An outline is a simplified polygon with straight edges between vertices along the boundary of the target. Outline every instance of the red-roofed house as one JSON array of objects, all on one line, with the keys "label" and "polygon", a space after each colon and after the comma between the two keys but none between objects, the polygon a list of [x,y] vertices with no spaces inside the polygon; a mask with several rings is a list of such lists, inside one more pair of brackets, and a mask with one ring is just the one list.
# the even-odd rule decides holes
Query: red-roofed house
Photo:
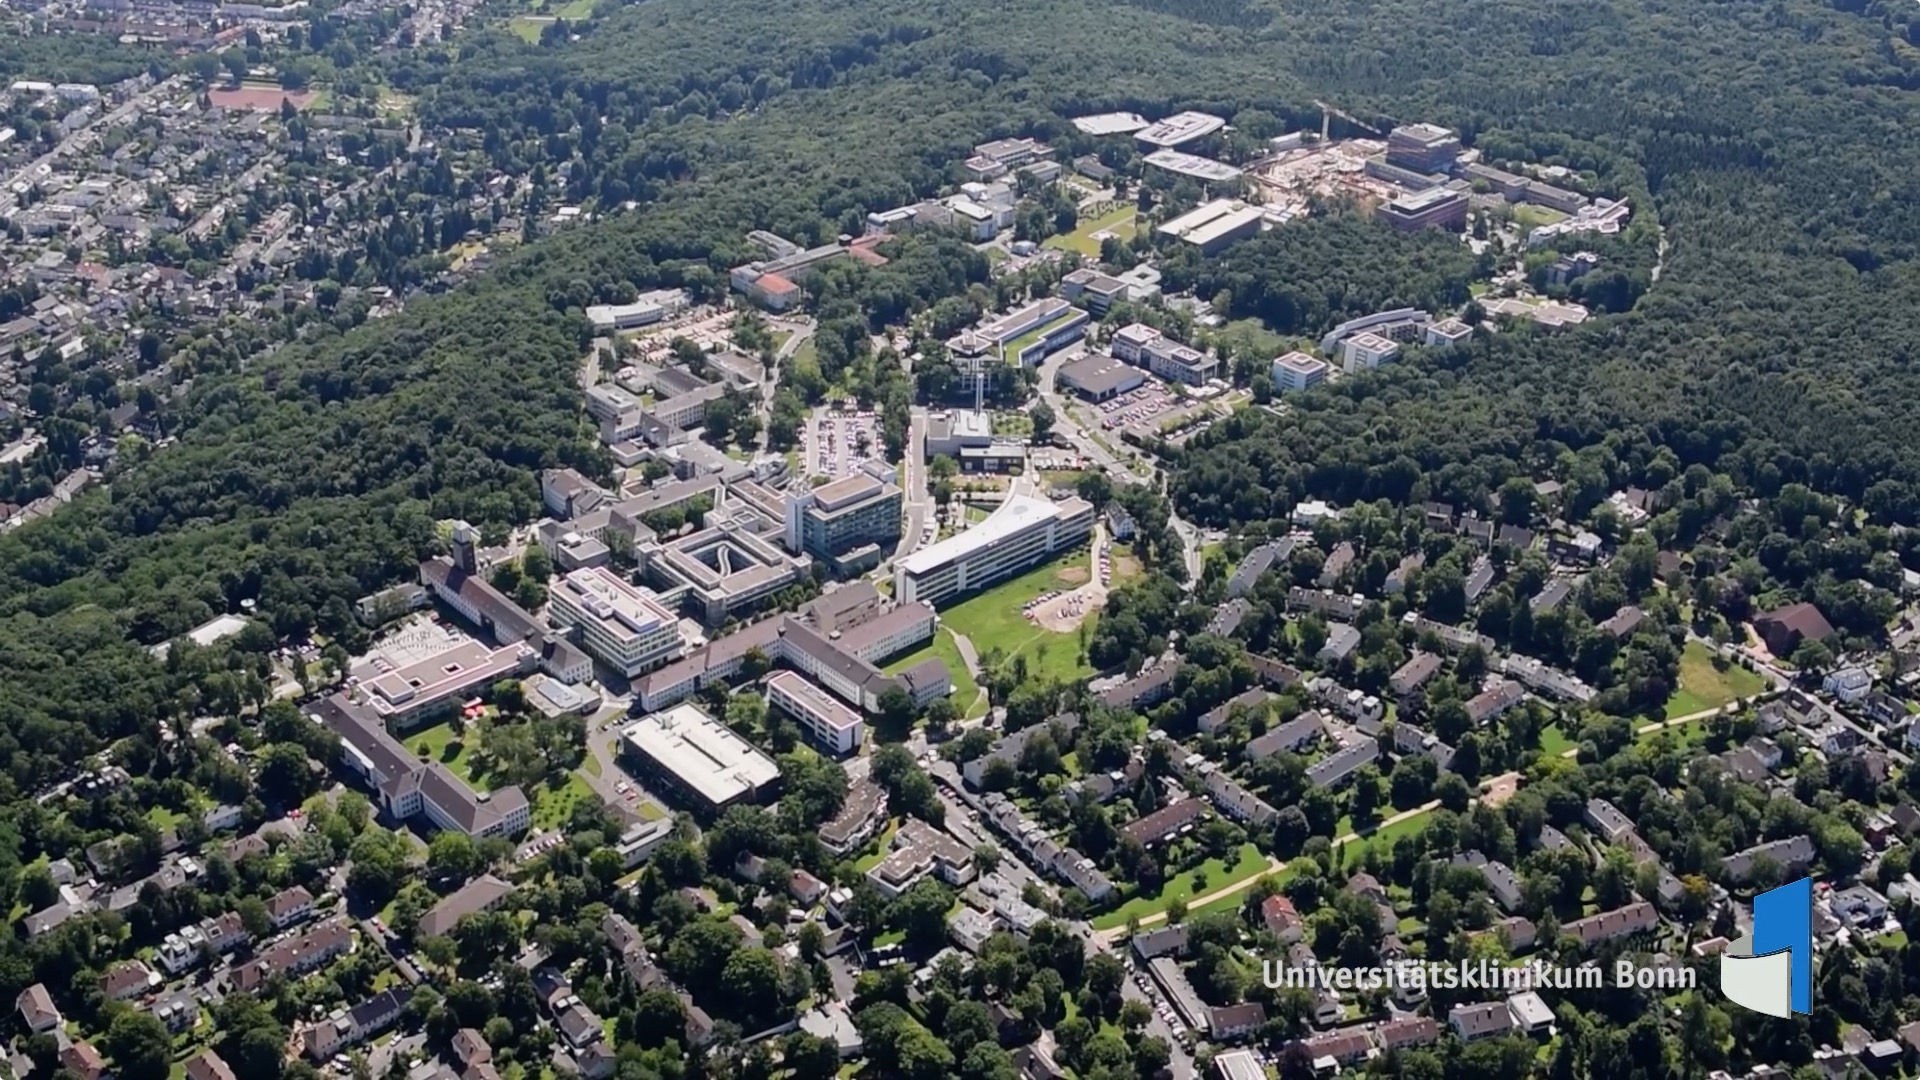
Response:
[{"label": "red-roofed house", "polygon": [[1788,658],[1803,641],[1820,641],[1834,634],[1834,629],[1817,607],[1811,603],[1801,602],[1759,615],[1753,621],[1754,629],[1764,640],[1769,650],[1775,657]]},{"label": "red-roofed house", "polygon": [[1286,896],[1276,894],[1266,898],[1261,906],[1262,921],[1266,928],[1274,934],[1282,944],[1291,944],[1301,940],[1303,932],[1303,922],[1294,905]]}]

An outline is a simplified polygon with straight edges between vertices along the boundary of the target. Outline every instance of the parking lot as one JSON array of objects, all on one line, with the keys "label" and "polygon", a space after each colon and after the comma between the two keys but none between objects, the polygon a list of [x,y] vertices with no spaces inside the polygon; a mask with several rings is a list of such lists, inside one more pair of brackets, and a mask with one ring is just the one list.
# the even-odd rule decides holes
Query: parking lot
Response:
[{"label": "parking lot", "polygon": [[1182,400],[1161,385],[1150,383],[1095,406],[1102,415],[1101,426],[1109,430],[1141,424],[1180,407]]},{"label": "parking lot", "polygon": [[807,476],[834,479],[850,475],[881,452],[877,413],[870,411],[845,411],[829,409],[817,414],[802,431],[801,438]]}]

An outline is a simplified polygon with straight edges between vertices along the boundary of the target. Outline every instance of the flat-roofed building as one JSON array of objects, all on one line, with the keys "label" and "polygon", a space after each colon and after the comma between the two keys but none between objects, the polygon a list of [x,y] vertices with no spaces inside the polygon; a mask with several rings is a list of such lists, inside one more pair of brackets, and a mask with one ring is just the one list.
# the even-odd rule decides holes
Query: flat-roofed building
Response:
[{"label": "flat-roofed building", "polygon": [[867,877],[884,896],[891,898],[899,896],[928,875],[936,873],[949,884],[961,886],[976,875],[971,850],[952,837],[931,825],[917,819],[908,819],[894,834],[891,851],[867,873]]},{"label": "flat-roofed building", "polygon": [[1449,129],[1429,123],[1417,123],[1394,128],[1388,135],[1386,158],[1391,164],[1423,174],[1446,172],[1452,168],[1461,151],[1461,143],[1457,134]]},{"label": "flat-roofed building", "polygon": [[586,315],[596,331],[601,333],[638,328],[656,323],[665,318],[667,310],[663,305],[647,301],[641,301],[632,304],[614,305],[591,305],[586,308]]},{"label": "flat-roofed building", "polygon": [[1075,118],[1071,122],[1077,129],[1086,134],[1096,136],[1109,136],[1130,134],[1150,126],[1150,122],[1138,114],[1129,112],[1113,112]]},{"label": "flat-roofed building", "polygon": [[1052,149],[1032,138],[1009,138],[994,140],[974,147],[974,155],[992,160],[1010,168],[1017,167],[1049,155]]},{"label": "flat-roofed building", "polygon": [[1185,111],[1164,119],[1134,133],[1136,140],[1146,146],[1154,148],[1175,148],[1196,142],[1224,128],[1226,124],[1225,118],[1197,111]]},{"label": "flat-roofed building", "polygon": [[862,846],[878,832],[885,817],[887,798],[884,790],[869,777],[864,776],[850,784],[840,810],[835,817],[820,827],[819,834],[822,846],[834,855],[843,857]]},{"label": "flat-roofed building", "polygon": [[1162,336],[1147,345],[1141,353],[1150,371],[1165,380],[1195,385],[1202,384],[1218,371],[1219,358]]},{"label": "flat-roofed building", "polygon": [[903,602],[919,601],[935,606],[998,582],[1085,541],[1091,532],[1095,514],[1092,504],[1076,497],[1057,503],[1017,494],[1011,495],[988,518],[968,530],[909,555],[896,563],[894,596]]},{"label": "flat-roofed building", "polygon": [[1430,324],[1425,328],[1424,343],[1431,347],[1444,347],[1458,344],[1471,338],[1474,332],[1472,327],[1455,318],[1446,318]]},{"label": "flat-roofed building", "polygon": [[1237,180],[1243,175],[1240,169],[1222,162],[1170,149],[1162,149],[1146,155],[1142,161],[1148,165],[1176,176],[1191,178],[1208,183],[1227,183]]},{"label": "flat-roofed building", "polygon": [[1392,199],[1377,211],[1384,222],[1401,231],[1417,231],[1431,227],[1441,227],[1457,231],[1465,226],[1469,204],[1469,194],[1447,187],[1435,187]]},{"label": "flat-roofed building", "polygon": [[1253,237],[1261,231],[1265,213],[1261,209],[1222,199],[1210,202],[1160,225],[1156,231],[1162,236],[1189,244],[1199,249],[1203,255],[1212,255],[1241,240]]},{"label": "flat-roofed building", "polygon": [[681,590],[709,626],[720,626],[768,600],[787,587],[802,580],[812,565],[807,555],[790,556],[765,539],[738,524],[725,524],[673,539],[648,542],[635,549],[644,573],[668,590]]},{"label": "flat-roofed building", "polygon": [[1086,400],[1101,402],[1138,388],[1145,383],[1145,375],[1137,368],[1129,366],[1112,357],[1098,354],[1090,354],[1068,362],[1058,370],[1057,379],[1060,384],[1073,390]]},{"label": "flat-roofed building", "polygon": [[1081,302],[1093,313],[1104,316],[1114,303],[1127,298],[1129,286],[1125,282],[1090,268],[1083,267],[1070,272],[1061,279],[1060,286],[1061,295],[1070,301]]},{"label": "flat-roofed building", "polygon": [[774,761],[709,715],[692,705],[682,704],[662,712],[653,713],[625,727],[622,737],[626,752],[652,776],[669,787],[698,812],[711,814],[736,803],[755,802],[773,793],[781,775]]},{"label": "flat-roofed building", "polygon": [[1362,332],[1344,340],[1339,344],[1343,370],[1350,374],[1369,369],[1398,358],[1400,350],[1398,342],[1370,332]]},{"label": "flat-roofed building", "polygon": [[842,576],[873,566],[899,539],[902,529],[903,494],[898,487],[860,471],[808,491],[789,492],[786,499],[785,543],[789,550],[819,559]]},{"label": "flat-roofed building", "polygon": [[1276,358],[1272,363],[1271,378],[1277,392],[1300,392],[1325,381],[1330,370],[1329,365],[1324,361],[1297,350]]},{"label": "flat-roofed building", "polygon": [[856,752],[863,738],[863,724],[861,715],[795,672],[781,670],[767,680],[767,702],[798,720],[815,741],[831,753],[844,756]]},{"label": "flat-roofed building", "polygon": [[422,719],[452,708],[502,679],[526,675],[536,668],[539,654],[524,641],[495,649],[471,638],[455,642],[445,649],[403,666],[391,666],[382,658],[376,660],[367,674],[357,674],[348,682],[351,689],[384,720],[402,729],[418,724]]},{"label": "flat-roofed building", "polygon": [[606,567],[588,567],[568,572],[550,594],[550,610],[557,621],[577,631],[581,643],[596,657],[630,677],[656,668],[681,655],[685,646],[676,618],[650,590],[634,585]]}]

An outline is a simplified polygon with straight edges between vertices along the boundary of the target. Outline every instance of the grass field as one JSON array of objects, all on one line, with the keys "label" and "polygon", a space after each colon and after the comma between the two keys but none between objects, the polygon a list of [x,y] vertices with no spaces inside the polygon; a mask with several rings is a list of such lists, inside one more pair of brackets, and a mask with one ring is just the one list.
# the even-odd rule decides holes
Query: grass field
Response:
[{"label": "grass field", "polygon": [[569,773],[566,783],[556,788],[543,783],[535,788],[530,797],[533,803],[531,816],[533,825],[541,829],[551,829],[563,824],[569,819],[575,805],[584,800],[592,800],[596,798],[586,780],[576,773]]},{"label": "grass field", "polygon": [[1666,715],[1669,719],[1723,706],[1732,701],[1760,693],[1766,684],[1760,675],[1718,658],[1708,646],[1696,641],[1688,641],[1684,649],[1680,665],[1679,688],[1666,705]]},{"label": "grass field", "polygon": [[1549,725],[1540,732],[1540,747],[1543,755],[1551,757],[1563,755],[1567,751],[1573,749],[1577,744],[1556,724]]},{"label": "grass field", "polygon": [[987,705],[971,675],[968,671],[950,631],[942,627],[927,645],[901,656],[886,666],[886,673],[895,674],[929,658],[939,659],[947,665],[954,689],[953,701],[963,717],[969,719],[985,715]]},{"label": "grass field", "polygon": [[509,30],[518,37],[530,44],[538,44],[542,33],[547,25],[554,20],[546,17],[518,16],[509,21]]},{"label": "grass field", "polygon": [[1565,220],[1567,215],[1551,208],[1526,204],[1520,204],[1513,209],[1514,221],[1523,229],[1527,230]]},{"label": "grass field", "polygon": [[[1030,601],[1049,591],[1063,591],[1085,581],[1091,553],[1082,551],[1043,566],[979,594],[941,613],[942,622],[955,633],[967,636],[980,656],[997,647],[1009,657],[1025,656],[1031,675],[1066,680],[1086,678],[1094,672],[1090,665],[1083,662],[1078,634],[1058,634],[1038,628],[1024,617],[1023,608]],[[1060,572],[1073,568],[1083,572],[1077,582],[1062,577]],[[1081,625],[1091,626],[1094,615]]]},{"label": "grass field", "polygon": [[[1267,861],[1251,843],[1243,844],[1231,863],[1217,859],[1210,859],[1194,870],[1181,873],[1168,880],[1158,894],[1152,897],[1136,897],[1117,908],[1091,920],[1095,929],[1109,929],[1123,925],[1132,917],[1143,916],[1164,910],[1174,900],[1184,901],[1196,895],[1204,895],[1241,882],[1255,879],[1267,869]],[[1204,874],[1205,885],[1197,885],[1196,877]]]},{"label": "grass field", "polygon": [[1124,204],[1098,217],[1081,219],[1073,233],[1054,236],[1045,241],[1045,245],[1072,251],[1090,257],[1098,257],[1102,241],[1092,238],[1096,232],[1110,231],[1121,239],[1132,240],[1136,233],[1136,212],[1133,206]]},{"label": "grass field", "polygon": [[1230,322],[1219,330],[1206,336],[1206,342],[1209,346],[1215,341],[1226,341],[1235,355],[1278,356],[1297,347],[1297,343],[1270,330],[1258,319],[1241,319]]},{"label": "grass field", "polygon": [[475,778],[472,774],[468,741],[454,732],[449,722],[442,722],[407,736],[402,742],[418,756],[447,765],[455,774],[472,782]]}]

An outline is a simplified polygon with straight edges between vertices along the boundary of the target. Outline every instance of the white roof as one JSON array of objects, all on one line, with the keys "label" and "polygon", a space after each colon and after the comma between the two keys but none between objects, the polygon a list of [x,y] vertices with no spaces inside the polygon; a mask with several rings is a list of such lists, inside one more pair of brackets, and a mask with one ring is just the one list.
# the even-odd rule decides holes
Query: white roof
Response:
[{"label": "white roof", "polygon": [[951,563],[973,556],[1028,530],[1062,516],[1061,507],[1045,499],[1011,494],[988,518],[973,527],[899,560],[897,566],[911,574],[924,574]]},{"label": "white roof", "polygon": [[1075,118],[1072,122],[1076,128],[1086,134],[1098,136],[1130,133],[1148,127],[1150,122],[1138,114],[1127,112],[1113,112]]},{"label": "white roof", "polygon": [[628,726],[623,737],[637,750],[673,773],[683,784],[718,806],[771,783],[781,775],[776,763],[709,715],[692,705],[682,704],[663,712],[651,714]]},{"label": "white roof", "polygon": [[1196,111],[1186,111],[1167,118],[1137,133],[1136,138],[1141,142],[1160,147],[1175,147],[1198,139],[1221,129],[1227,124],[1224,118]]}]

